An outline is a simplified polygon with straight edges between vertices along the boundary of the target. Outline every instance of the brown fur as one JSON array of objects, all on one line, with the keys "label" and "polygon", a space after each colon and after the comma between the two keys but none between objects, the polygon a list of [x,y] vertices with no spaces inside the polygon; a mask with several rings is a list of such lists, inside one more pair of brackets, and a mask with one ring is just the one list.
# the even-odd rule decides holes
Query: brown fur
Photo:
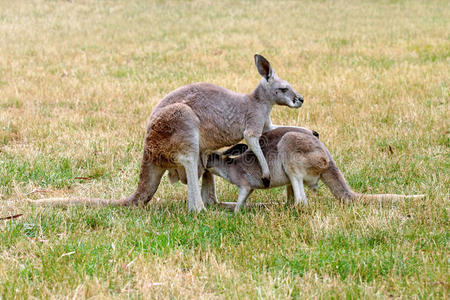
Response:
[{"label": "brown fur", "polygon": [[148,133],[145,139],[144,160],[147,160],[153,164],[165,168],[173,168],[177,166],[175,154],[181,151],[187,151],[195,147],[186,137],[177,130],[179,127],[183,131],[187,131],[190,126],[193,123],[198,126],[199,120],[188,106],[184,104],[175,103],[162,108],[152,119],[149,125]]}]

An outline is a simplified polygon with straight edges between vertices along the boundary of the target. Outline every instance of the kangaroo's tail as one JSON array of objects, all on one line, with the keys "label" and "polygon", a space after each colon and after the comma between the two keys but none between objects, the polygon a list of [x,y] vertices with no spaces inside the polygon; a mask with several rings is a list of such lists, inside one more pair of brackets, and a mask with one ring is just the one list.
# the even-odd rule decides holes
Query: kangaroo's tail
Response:
[{"label": "kangaroo's tail", "polygon": [[356,196],[355,200],[368,201],[378,201],[389,200],[396,201],[406,199],[421,199],[426,198],[424,194],[411,195],[391,194],[363,194],[355,193],[355,197]]},{"label": "kangaroo's tail", "polygon": [[43,198],[45,199],[31,200],[27,200],[29,203],[42,206],[42,205],[59,206],[84,205],[85,206],[127,206],[131,203],[126,199],[122,199],[118,200],[110,199],[88,198]]},{"label": "kangaroo's tail", "polygon": [[389,200],[393,201],[405,199],[421,199],[426,196],[422,194],[418,195],[410,195],[388,194],[362,194],[356,193],[349,187],[342,174],[336,165],[333,159],[330,159],[329,167],[325,172],[321,174],[321,178],[324,183],[330,190],[334,197],[346,203],[357,201],[378,201]]}]

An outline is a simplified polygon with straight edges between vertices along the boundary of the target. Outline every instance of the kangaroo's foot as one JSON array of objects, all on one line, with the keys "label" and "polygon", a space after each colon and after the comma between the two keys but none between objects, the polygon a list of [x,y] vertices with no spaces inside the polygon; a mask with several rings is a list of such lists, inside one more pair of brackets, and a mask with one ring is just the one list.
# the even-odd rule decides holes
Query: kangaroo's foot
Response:
[{"label": "kangaroo's foot", "polygon": [[293,205],[294,203],[294,192],[291,185],[287,185],[286,188],[286,201],[287,199],[286,204],[289,205]]},{"label": "kangaroo's foot", "polygon": [[143,207],[150,201],[157,190],[160,183],[162,177],[165,171],[165,169],[159,167],[153,164],[148,161],[147,153],[144,152],[144,156],[141,163],[141,169],[139,179],[138,186],[135,192],[130,196],[123,200],[122,206],[139,206]]},{"label": "kangaroo's foot", "polygon": [[126,198],[119,200],[121,202],[120,204],[121,206],[132,207],[139,207],[139,206],[143,207],[145,202],[145,199],[148,197],[144,197],[136,192]]}]

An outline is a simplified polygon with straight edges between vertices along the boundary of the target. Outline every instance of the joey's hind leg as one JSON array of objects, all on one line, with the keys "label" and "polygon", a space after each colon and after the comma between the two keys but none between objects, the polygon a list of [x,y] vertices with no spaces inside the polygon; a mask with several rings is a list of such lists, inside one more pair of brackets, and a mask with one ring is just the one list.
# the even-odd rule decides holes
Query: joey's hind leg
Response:
[{"label": "joey's hind leg", "polygon": [[146,155],[144,153],[144,157],[142,160],[138,186],[134,194],[133,194],[126,199],[124,205],[144,205],[148,203],[152,198],[156,191],[160,183],[162,177],[165,171],[165,169],[158,167],[151,163],[146,159]]},{"label": "joey's hind leg", "polygon": [[202,181],[201,194],[203,202],[205,205],[212,204],[217,204],[218,202],[216,195],[215,188],[215,183],[213,174],[207,171],[205,171],[202,176]]},{"label": "joey's hind leg", "polygon": [[317,193],[318,191],[318,185],[319,177],[313,176],[315,177],[310,176],[310,177],[306,179],[305,177],[304,182],[304,184],[306,184],[310,190]]},{"label": "joey's hind leg", "polygon": [[249,188],[243,187],[241,187],[239,193],[238,200],[235,207],[234,212],[237,213],[240,211],[243,206],[245,206],[245,203],[249,196],[252,192],[253,190]]},{"label": "joey's hind leg", "polygon": [[291,185],[287,185],[286,188],[286,194],[287,204],[294,204],[294,193]]},{"label": "joey's hind leg", "polygon": [[317,182],[308,186],[310,190],[317,193],[318,191],[318,184]]},{"label": "joey's hind leg", "polygon": [[178,161],[184,166],[186,174],[188,187],[188,210],[198,212],[205,209],[203,202],[202,202],[199,185],[198,170],[198,155],[199,154],[195,153],[191,155],[182,155],[178,157]]},{"label": "joey's hind leg", "polygon": [[296,205],[300,205],[298,204],[302,203],[306,206],[308,205],[306,195],[304,189],[303,178],[299,176],[296,176],[292,175],[290,176],[289,176],[294,194],[294,204]]}]

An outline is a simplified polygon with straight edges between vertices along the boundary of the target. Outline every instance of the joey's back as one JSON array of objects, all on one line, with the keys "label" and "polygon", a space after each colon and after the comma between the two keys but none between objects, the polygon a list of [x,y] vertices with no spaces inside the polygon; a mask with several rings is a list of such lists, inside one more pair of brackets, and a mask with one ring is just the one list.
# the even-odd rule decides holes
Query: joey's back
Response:
[{"label": "joey's back", "polygon": [[[280,127],[261,135],[260,145],[269,166],[272,178],[270,187],[287,185],[287,193],[288,201],[293,200],[296,205],[302,203],[307,206],[307,199],[304,189],[304,184],[313,190],[317,190],[319,178],[327,186],[336,199],[347,203],[357,200],[378,200],[421,199],[426,195],[373,194],[362,194],[354,192],[349,186],[327,149],[318,138],[318,134],[308,129],[289,127]],[[261,183],[260,176],[261,172],[256,161],[255,155],[249,150],[242,152],[246,149],[245,144],[238,144],[228,149],[220,154],[214,153],[208,157],[207,169],[240,187],[238,200],[233,211],[238,212],[254,189],[269,188]],[[237,155],[243,153],[234,159],[228,155]],[[228,207],[231,203],[225,203]]]},{"label": "joey's back", "polygon": [[[279,127],[262,135],[260,139],[260,145],[268,164],[271,175],[271,187],[282,186],[290,183],[286,172],[287,165],[291,168],[299,168],[304,169],[310,176],[318,176],[327,169],[330,162],[329,154],[324,146],[311,130],[297,127]],[[256,156],[251,150],[247,150],[241,155],[233,159],[229,158],[220,160],[216,163],[214,172],[239,186],[248,186],[252,188],[265,188],[261,180],[261,171]]]}]

